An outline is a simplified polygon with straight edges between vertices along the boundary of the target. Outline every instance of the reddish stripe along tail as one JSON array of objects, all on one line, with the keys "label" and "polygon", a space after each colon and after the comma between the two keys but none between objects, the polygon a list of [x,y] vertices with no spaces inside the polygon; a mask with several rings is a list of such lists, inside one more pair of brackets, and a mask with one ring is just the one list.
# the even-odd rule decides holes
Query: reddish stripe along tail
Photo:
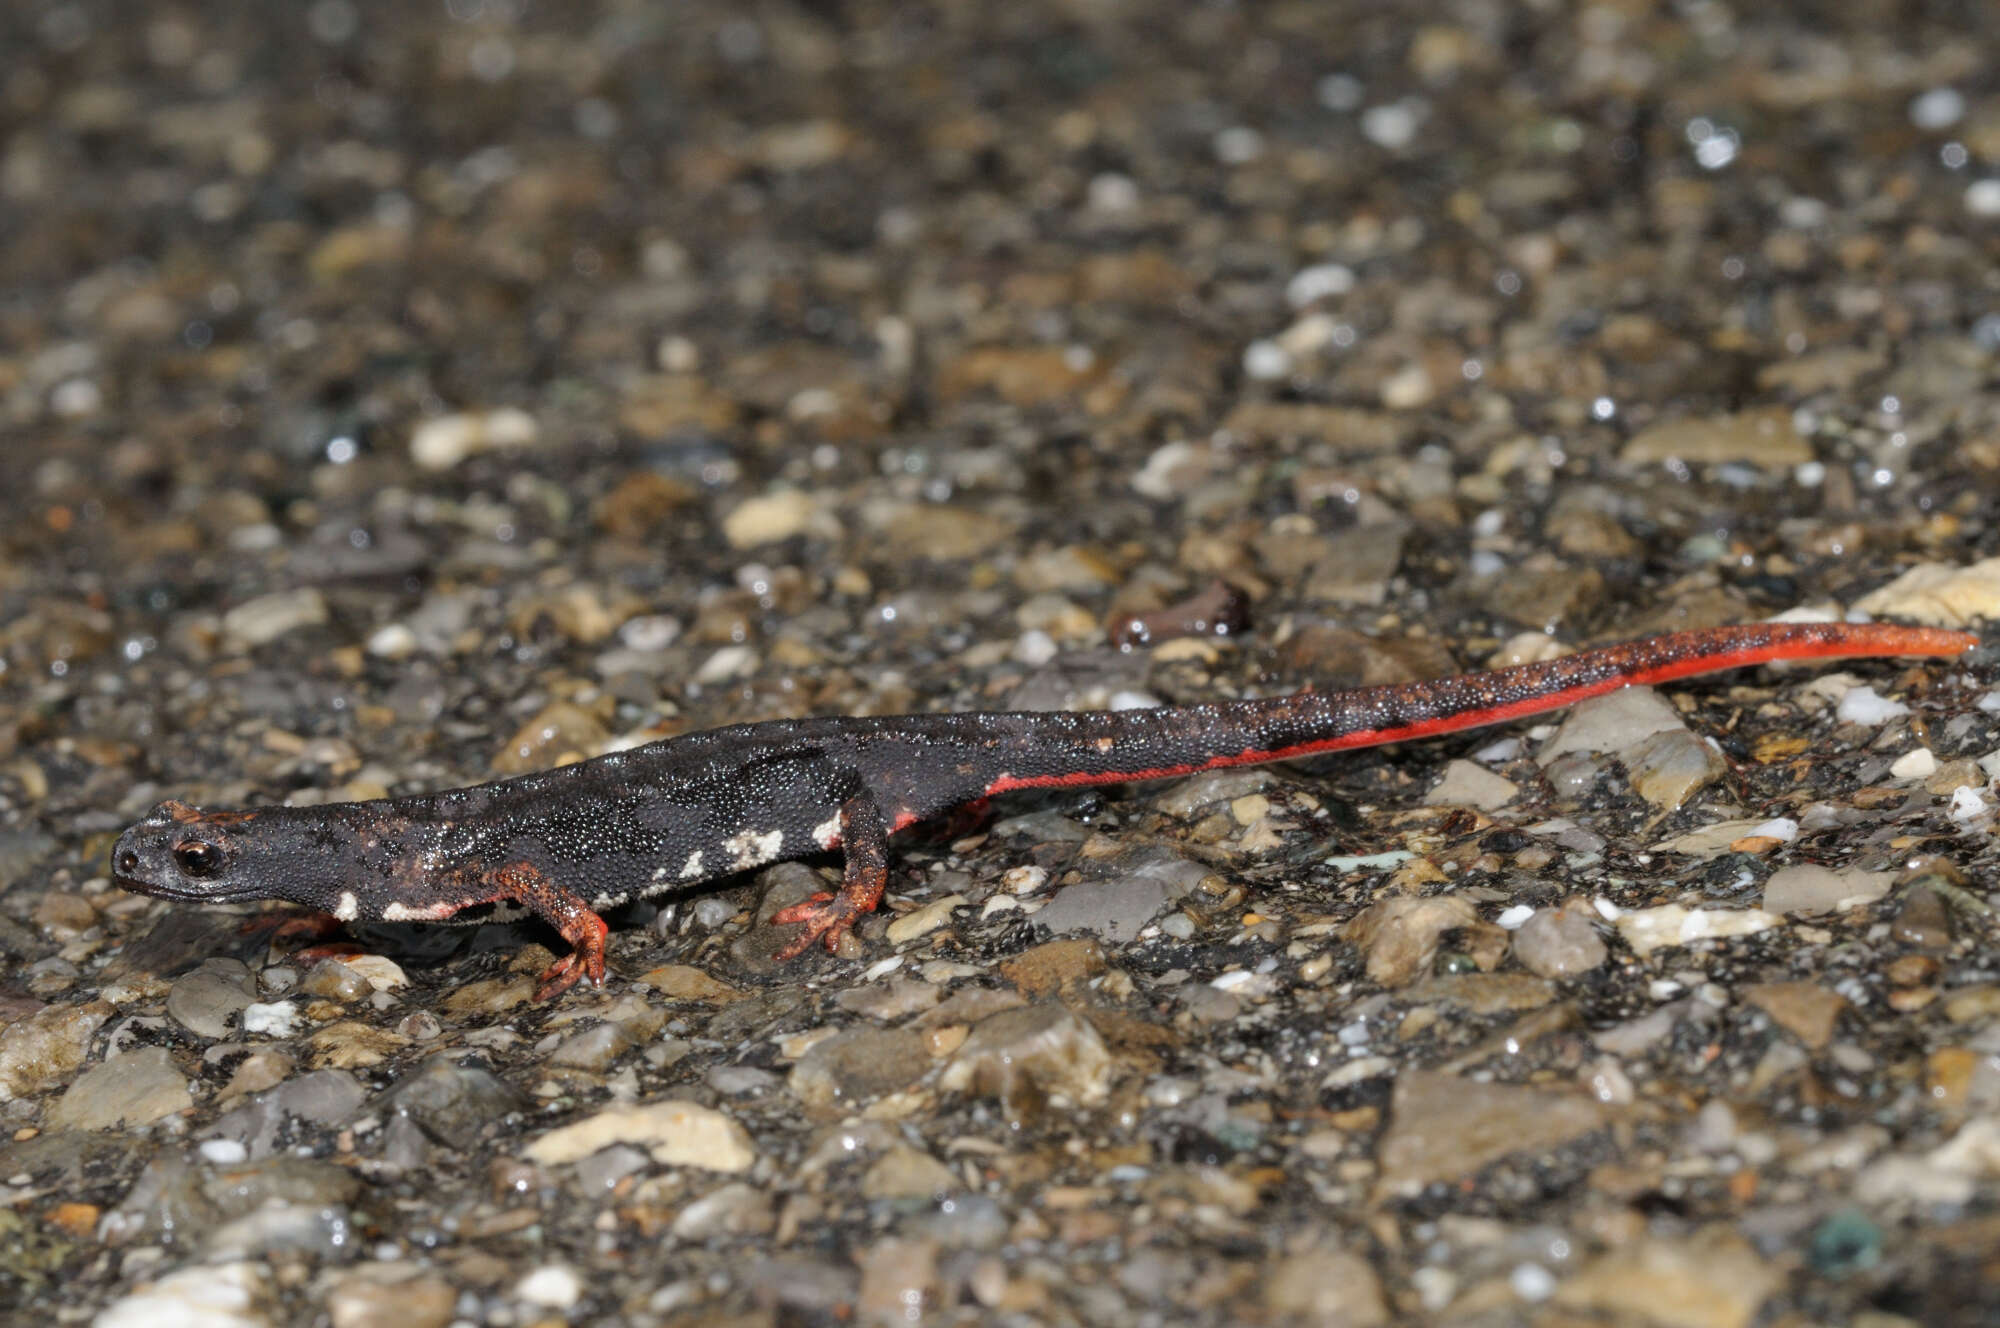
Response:
[{"label": "reddish stripe along tail", "polygon": [[1774,623],[1690,630],[1586,651],[1548,661],[1433,680],[1126,714],[1151,718],[1160,730],[1157,743],[1133,744],[1143,750],[1185,750],[1189,759],[1146,766],[1106,764],[1082,771],[1006,774],[987,789],[988,794],[1033,787],[1075,786],[1177,776],[1224,767],[1263,763],[1455,732],[1551,711],[1628,686],[1649,685],[1777,661],[1888,656],[1954,657],[1979,644],[1977,635],[1953,630],[1880,624]]}]

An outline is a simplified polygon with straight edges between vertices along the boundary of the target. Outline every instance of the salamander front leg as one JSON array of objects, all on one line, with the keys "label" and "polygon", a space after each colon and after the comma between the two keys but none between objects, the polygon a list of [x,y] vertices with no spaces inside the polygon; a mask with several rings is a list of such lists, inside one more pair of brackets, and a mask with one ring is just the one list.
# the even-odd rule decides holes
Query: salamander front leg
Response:
[{"label": "salamander front leg", "polygon": [[584,977],[601,986],[606,974],[605,942],[608,926],[581,898],[558,885],[527,862],[515,862],[490,871],[487,876],[495,900],[514,900],[551,924],[572,946],[572,952],[546,969],[539,978],[535,999],[541,1002],[552,1001]]},{"label": "salamander front leg", "polygon": [[844,882],[838,894],[821,894],[773,914],[772,923],[804,923],[803,929],[776,955],[779,960],[795,958],[822,937],[828,950],[833,951],[859,918],[876,909],[887,883],[888,827],[873,798],[864,793],[846,799],[840,810],[841,846],[845,856]]}]

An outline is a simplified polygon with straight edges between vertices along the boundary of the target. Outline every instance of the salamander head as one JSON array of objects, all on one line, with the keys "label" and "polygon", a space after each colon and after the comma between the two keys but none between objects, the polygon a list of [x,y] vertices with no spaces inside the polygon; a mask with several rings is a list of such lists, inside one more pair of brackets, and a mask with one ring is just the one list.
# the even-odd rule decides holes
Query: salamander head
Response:
[{"label": "salamander head", "polygon": [[340,819],[317,808],[267,808],[237,811],[201,811],[176,801],[163,802],[120,836],[111,854],[112,877],[123,888],[147,895],[184,901],[221,902],[275,897],[319,907],[322,894],[336,882],[345,856],[340,850],[353,833]]}]

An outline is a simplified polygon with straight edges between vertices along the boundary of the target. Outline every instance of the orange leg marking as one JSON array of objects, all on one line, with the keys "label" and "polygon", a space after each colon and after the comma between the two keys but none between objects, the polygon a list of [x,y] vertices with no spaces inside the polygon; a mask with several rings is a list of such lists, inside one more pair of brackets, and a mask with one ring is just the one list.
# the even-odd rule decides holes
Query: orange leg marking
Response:
[{"label": "orange leg marking", "polygon": [[527,862],[514,862],[486,873],[486,882],[494,892],[491,898],[514,900],[551,924],[572,946],[572,952],[546,969],[540,976],[535,999],[542,1002],[552,1000],[584,978],[600,986],[606,977],[605,941],[609,926],[575,894],[558,885]]},{"label": "orange leg marking", "polygon": [[865,793],[847,799],[840,812],[841,846],[845,855],[845,879],[838,894],[820,894],[773,914],[771,921],[781,924],[802,923],[804,928],[776,956],[783,961],[800,955],[818,939],[832,952],[858,919],[876,908],[887,885],[888,833],[879,809]]}]

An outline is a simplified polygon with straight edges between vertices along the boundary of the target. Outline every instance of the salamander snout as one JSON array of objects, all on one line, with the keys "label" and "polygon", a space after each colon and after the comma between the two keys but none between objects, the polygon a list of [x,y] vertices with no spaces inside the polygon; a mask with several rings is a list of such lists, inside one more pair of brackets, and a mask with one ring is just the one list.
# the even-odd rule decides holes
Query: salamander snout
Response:
[{"label": "salamander snout", "polygon": [[111,854],[112,875],[119,885],[136,892],[173,898],[216,899],[236,892],[230,869],[236,854],[224,822],[230,815],[208,817],[176,802],[162,804],[119,836]]}]

